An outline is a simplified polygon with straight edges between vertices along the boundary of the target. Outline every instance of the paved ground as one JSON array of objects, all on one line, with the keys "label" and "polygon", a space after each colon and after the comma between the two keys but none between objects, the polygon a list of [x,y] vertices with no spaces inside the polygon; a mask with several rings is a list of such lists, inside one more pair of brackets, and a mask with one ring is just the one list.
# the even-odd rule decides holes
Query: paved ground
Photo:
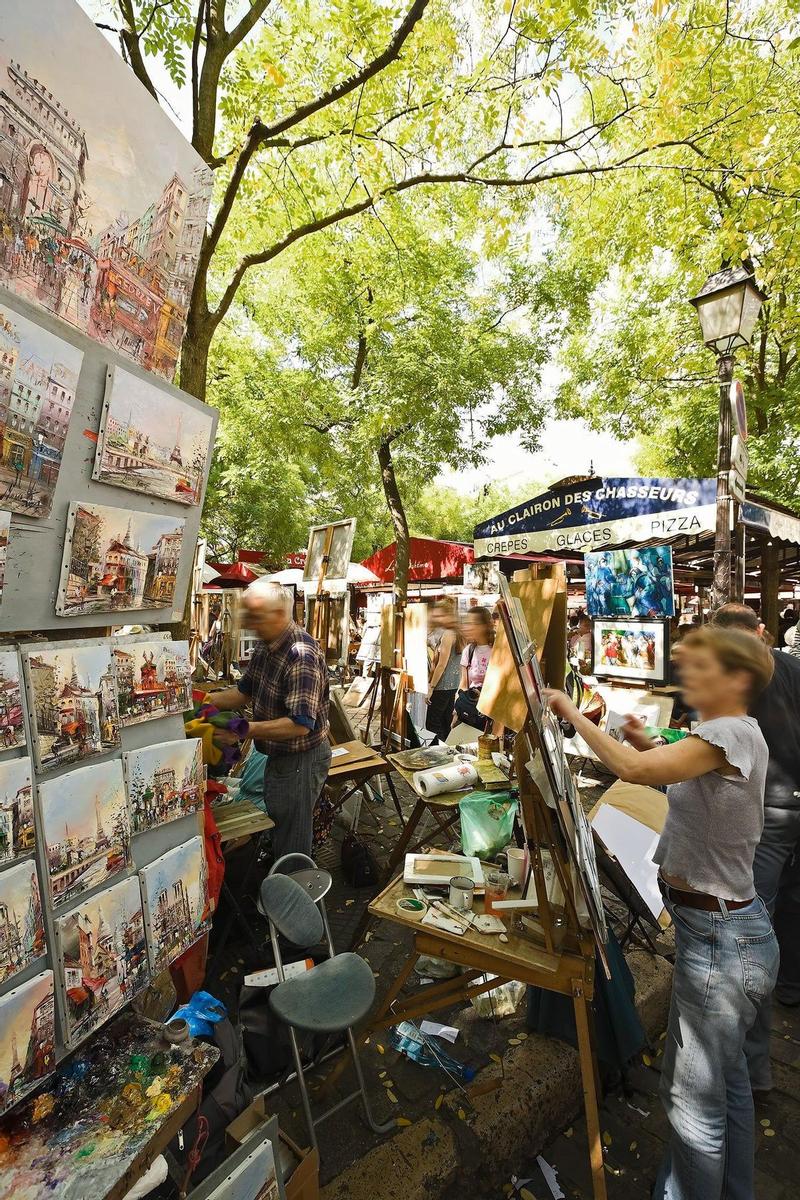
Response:
[{"label": "paved ground", "polygon": [[[471,1008],[434,1015],[461,1030],[452,1055],[481,1070],[480,1081],[502,1076],[502,1089],[473,1097],[444,1072],[411,1063],[391,1049],[388,1035],[373,1039],[362,1055],[367,1084],[378,1120],[395,1119],[396,1133],[376,1136],[367,1130],[354,1104],[324,1123],[319,1133],[325,1200],[407,1200],[421,1196],[445,1200],[496,1200],[516,1194],[527,1200],[550,1200],[553,1195],[536,1161],[537,1151],[557,1170],[561,1188],[567,1197],[591,1198],[584,1124],[575,1116],[581,1109],[576,1055],[563,1044],[526,1032],[524,998],[511,1017],[481,1017]],[[643,1020],[654,1041],[652,1051],[605,1100],[602,1116],[609,1196],[626,1200],[646,1200],[663,1150],[666,1123],[657,1098],[660,1041],[669,986],[669,967],[664,960],[639,951],[630,960],[645,1007]],[[775,1008],[773,1054],[777,1085],[768,1105],[758,1111],[757,1200],[798,1200],[800,1189],[800,1011]],[[370,895],[349,889],[342,878],[339,856],[343,829],[337,825],[333,838],[317,858],[335,877],[328,908],[336,948],[346,949]],[[226,1001],[236,1016],[240,980],[244,971],[271,964],[269,950],[257,954],[237,932],[232,936],[207,987]],[[384,925],[374,928],[362,951],[376,973],[378,992],[383,991],[403,960],[409,939],[401,929]],[[359,831],[381,861],[398,835],[398,819],[392,807],[375,803],[362,816]],[[296,1084],[287,1085],[273,1100],[283,1126],[301,1141],[306,1140]],[[339,1099],[353,1079],[349,1068],[333,1089],[326,1082],[335,1058],[314,1075],[313,1105],[322,1109]],[[249,908],[256,937],[265,937],[265,923]],[[235,878],[241,869],[234,859],[229,865],[229,878]],[[581,794],[588,806],[598,793],[588,789]],[[401,791],[406,808],[411,794]]]}]

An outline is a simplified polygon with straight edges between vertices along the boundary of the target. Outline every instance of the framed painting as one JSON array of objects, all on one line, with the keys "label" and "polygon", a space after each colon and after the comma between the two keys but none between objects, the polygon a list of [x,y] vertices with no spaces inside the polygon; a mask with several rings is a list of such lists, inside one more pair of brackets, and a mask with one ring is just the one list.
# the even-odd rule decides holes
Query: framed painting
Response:
[{"label": "framed painting", "polygon": [[593,621],[592,638],[592,671],[595,677],[643,682],[656,686],[665,685],[668,679],[668,622],[663,620],[641,621],[618,618],[598,618]]},{"label": "framed painting", "polygon": [[202,744],[199,738],[184,738],[128,752],[124,755],[124,768],[133,832],[138,833],[194,813],[202,809],[204,796],[204,774],[202,758]]},{"label": "framed painting", "polygon": [[185,524],[183,519],[98,505],[71,502],[69,510],[56,612],[63,616],[168,608],[173,602]]},{"label": "framed painting", "polygon": [[212,173],[75,0],[7,0],[3,5],[3,39],[0,45],[0,169],[3,179],[2,206],[9,248],[0,261],[0,282],[21,296],[150,371],[171,379],[177,363],[211,194]]},{"label": "framed painting", "polygon": [[191,668],[188,642],[166,640],[129,642],[114,640],[113,650],[119,699],[120,720],[124,727],[169,715],[181,714],[191,708],[192,700]]},{"label": "framed painting", "polygon": [[121,761],[115,759],[108,762],[93,764],[38,783],[38,799],[47,863],[51,902],[54,908],[69,903],[85,892],[104,883],[130,865],[131,827]]},{"label": "framed painting", "polygon": [[65,1040],[68,1045],[75,1045],[132,999],[149,981],[149,973],[142,903],[137,877],[132,876],[90,897],[56,920],[59,984],[64,990],[66,1019]]},{"label": "framed painting", "polygon": [[351,557],[356,521],[355,517],[309,528],[309,539],[303,574],[303,581],[307,589],[313,591],[322,571],[326,545],[330,539],[323,591],[333,588],[338,590],[345,586]]},{"label": "framed painting", "polygon": [[164,969],[200,938],[210,928],[211,918],[206,863],[203,842],[200,837],[193,837],[150,863],[139,872],[144,906],[151,971],[155,974]]},{"label": "framed painting", "polygon": [[26,680],[33,737],[33,755],[37,772],[45,773],[66,765],[72,765],[119,747],[120,741],[117,693],[110,642],[76,642],[68,647],[33,649],[23,652],[23,666]]},{"label": "framed painting", "polygon": [[47,970],[21,984],[13,990],[0,997],[0,1113],[12,1108],[42,1082],[55,1068],[54,978],[52,971]]},{"label": "framed painting", "polygon": [[[18,314],[4,304],[0,304],[0,359],[4,367],[0,374],[0,435],[3,451],[0,457],[0,500],[7,542],[9,513],[18,513],[33,517],[49,517],[73,408],[83,353],[65,341]],[[0,90],[0,124],[7,94]],[[7,143],[0,140],[0,173]],[[3,278],[3,266],[0,262],[0,282]],[[0,64],[0,81],[4,74]]]},{"label": "framed painting", "polygon": [[0,873],[0,984],[23,969],[46,953],[42,908],[35,863],[33,858],[14,865]]},{"label": "framed painting", "polygon": [[622,550],[607,550],[585,554],[585,572],[587,613],[593,617],[620,616],[626,618],[658,619],[672,617],[675,612],[672,551],[671,546],[649,546]]},{"label": "framed painting", "polygon": [[189,506],[200,505],[213,437],[214,422],[211,413],[198,409],[167,391],[120,368],[110,367],[107,372],[106,391],[92,479],[132,491]]},{"label": "framed painting", "polygon": [[33,852],[35,845],[35,828],[32,793],[31,760],[25,756],[0,762],[0,868]]},{"label": "framed painting", "polygon": [[18,653],[15,649],[0,650],[0,754],[8,750],[24,746],[26,742],[25,728],[23,718],[20,665]]}]

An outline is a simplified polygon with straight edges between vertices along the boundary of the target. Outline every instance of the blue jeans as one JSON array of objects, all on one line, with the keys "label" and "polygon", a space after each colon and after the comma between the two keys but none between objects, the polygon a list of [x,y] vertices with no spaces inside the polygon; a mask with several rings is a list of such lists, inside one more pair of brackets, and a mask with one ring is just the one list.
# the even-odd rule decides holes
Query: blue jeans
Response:
[{"label": "blue jeans", "polygon": [[670,1012],[661,1077],[661,1096],[671,1128],[670,1144],[653,1193],[654,1200],[754,1200],[754,1111],[743,1042],[760,1006],[774,988],[778,967],[778,947],[767,909],[757,896],[748,906],[722,914],[674,904],[667,896],[666,903],[675,924],[676,954]]}]

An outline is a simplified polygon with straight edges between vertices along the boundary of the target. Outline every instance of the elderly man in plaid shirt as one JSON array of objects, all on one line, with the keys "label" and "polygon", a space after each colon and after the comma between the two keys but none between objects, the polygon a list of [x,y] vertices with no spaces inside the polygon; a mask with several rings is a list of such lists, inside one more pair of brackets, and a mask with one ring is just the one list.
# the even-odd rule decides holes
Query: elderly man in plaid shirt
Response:
[{"label": "elderly man in plaid shirt", "polygon": [[265,580],[257,580],[243,593],[244,620],[261,639],[236,687],[212,694],[215,705],[222,709],[241,709],[251,704],[253,717],[250,729],[256,748],[268,756],[264,779],[264,795],[267,812],[276,824],[272,839],[275,858],[295,851],[311,855],[314,807],[326,781],[332,754],[328,737],[329,690],[328,673],[324,655],[318,643],[292,619],[292,594],[285,588]]}]

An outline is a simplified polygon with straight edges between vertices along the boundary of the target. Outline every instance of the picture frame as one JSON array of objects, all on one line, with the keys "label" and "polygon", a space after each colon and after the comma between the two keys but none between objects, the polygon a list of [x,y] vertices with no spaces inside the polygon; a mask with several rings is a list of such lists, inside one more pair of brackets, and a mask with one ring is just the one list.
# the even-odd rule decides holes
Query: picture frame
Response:
[{"label": "picture frame", "polygon": [[122,759],[133,834],[140,833],[196,813],[202,809],[204,797],[204,771],[202,757],[202,744],[199,738],[181,738],[125,752]]},{"label": "picture frame", "polygon": [[331,536],[327,568],[322,588],[323,592],[333,590],[341,590],[346,584],[355,532],[356,518],[348,518],[343,520],[310,527],[309,532],[309,540],[303,574],[303,582],[306,588],[313,588],[317,585],[322,568],[325,549],[329,531]]},{"label": "picture frame", "polygon": [[484,881],[483,870],[479,859],[475,857],[446,855],[433,853],[411,853],[406,855],[403,876],[405,884],[421,886],[447,886],[452,877],[462,875],[472,879],[477,888],[483,887]]},{"label": "picture frame", "polygon": [[669,649],[668,636],[669,622],[665,620],[642,620],[608,617],[594,619],[592,623],[592,672],[595,677],[649,684],[653,686],[665,686],[669,677]]},{"label": "picture frame", "polygon": [[0,872],[0,984],[29,967],[36,959],[45,955],[46,951],[42,904],[34,859],[20,861],[4,871]]},{"label": "picture frame", "polygon": [[174,641],[170,638],[149,640],[129,640],[125,638],[112,638],[112,649],[118,692],[120,724],[125,727],[172,715],[179,715],[191,709],[192,699],[191,667],[188,641]]},{"label": "picture frame", "polygon": [[586,611],[590,617],[620,617],[646,620],[669,618],[675,615],[675,601],[672,547],[667,545],[620,549],[607,549],[585,554]]}]

